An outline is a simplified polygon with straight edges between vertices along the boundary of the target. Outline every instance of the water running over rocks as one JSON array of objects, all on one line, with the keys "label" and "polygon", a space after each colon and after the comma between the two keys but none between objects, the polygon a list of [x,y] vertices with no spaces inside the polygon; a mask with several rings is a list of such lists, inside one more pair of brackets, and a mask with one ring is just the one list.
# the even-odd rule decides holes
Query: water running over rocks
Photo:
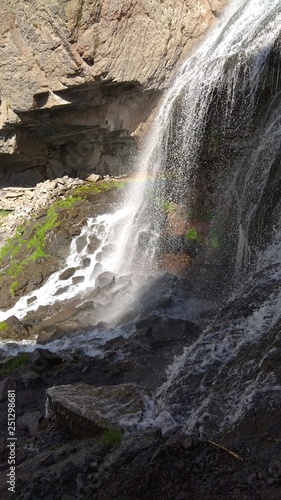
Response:
[{"label": "water running over rocks", "polygon": [[[118,211],[91,219],[80,235],[72,242],[69,257],[63,269],[53,275],[42,288],[21,299],[12,310],[1,313],[1,321],[12,314],[21,318],[40,306],[79,297],[85,297],[95,289],[102,293],[100,307],[95,310],[96,321],[106,321],[112,328],[128,314],[126,321],[139,320],[143,311],[139,307],[147,278],[157,286],[164,255],[187,253],[195,260],[185,271],[188,293],[184,294],[179,286],[175,288],[174,299],[164,313],[199,322],[205,309],[221,305],[217,317],[204,332],[170,367],[168,379],[158,390],[156,400],[157,422],[168,421],[170,425],[180,425],[189,433],[196,429],[203,433],[210,428],[217,432],[234,425],[262,396],[272,411],[280,402],[280,378],[275,369],[273,354],[280,349],[277,338],[281,304],[280,287],[281,270],[280,263],[280,118],[281,114],[280,39],[281,6],[279,0],[240,0],[232,3],[221,20],[195,54],[187,60],[163,101],[153,125],[147,145],[138,162],[138,174]],[[91,253],[91,241],[94,237],[100,241],[97,249]],[[169,225],[173,227],[173,233],[166,230]],[[271,345],[266,346],[266,337]]]}]

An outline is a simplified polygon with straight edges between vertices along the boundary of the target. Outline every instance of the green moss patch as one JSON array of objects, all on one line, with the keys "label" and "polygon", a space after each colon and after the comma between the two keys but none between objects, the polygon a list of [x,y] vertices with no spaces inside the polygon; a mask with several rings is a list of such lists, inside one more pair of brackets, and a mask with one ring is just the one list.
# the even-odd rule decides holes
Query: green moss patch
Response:
[{"label": "green moss patch", "polygon": [[6,267],[5,274],[9,276],[13,280],[9,289],[11,296],[14,296],[15,291],[19,285],[19,276],[24,270],[29,262],[35,261],[40,258],[48,258],[49,256],[45,248],[47,234],[60,225],[59,214],[60,210],[69,210],[78,202],[83,198],[76,196],[71,196],[64,200],[60,200],[56,202],[48,209],[42,222],[31,221],[19,227],[13,237],[9,239],[0,251],[0,266],[4,268]]},{"label": "green moss patch", "polygon": [[156,205],[161,209],[167,214],[177,211],[177,206],[175,203],[165,199],[158,198],[156,201]]},{"label": "green moss patch", "polygon": [[11,212],[12,214],[12,210],[0,209],[0,217],[3,217],[8,216]]},{"label": "green moss patch", "polygon": [[111,447],[118,446],[120,445],[123,437],[123,433],[118,429],[113,428],[109,428],[105,430],[101,436],[102,440],[106,445]]},{"label": "green moss patch", "polygon": [[19,355],[14,358],[7,361],[2,369],[0,369],[0,375],[1,377],[9,375],[13,370],[25,368],[29,361],[29,355],[24,353]]},{"label": "green moss patch", "polygon": [[0,332],[7,329],[9,326],[7,322],[6,321],[2,321],[1,323],[0,321]]},{"label": "green moss patch", "polygon": [[13,211],[9,210],[0,209],[0,227],[2,226],[5,219],[5,217],[6,217]]},{"label": "green moss patch", "polygon": [[9,291],[10,291],[10,295],[14,296],[15,292],[15,291],[18,287],[19,286],[19,282],[20,281],[16,280],[11,284]]},{"label": "green moss patch", "polygon": [[58,214],[61,209],[69,209],[77,202],[81,200],[81,197],[76,197],[72,196],[66,199],[56,202],[47,210],[46,216],[44,222],[32,222],[28,223],[24,226],[20,226],[17,230],[16,235],[7,241],[6,245],[0,250],[0,265],[2,265],[5,258],[8,257],[14,260],[19,254],[28,253],[29,255],[25,259],[18,262],[17,259],[10,266],[9,274],[15,277],[28,260],[36,260],[40,257],[48,257],[48,255],[45,251],[45,241],[47,233],[57,227],[60,223],[58,219]]},{"label": "green moss patch", "polygon": [[200,237],[197,231],[194,227],[192,227],[187,231],[186,236],[186,238],[191,241],[194,241],[199,240]]},{"label": "green moss patch", "polygon": [[122,181],[113,179],[114,180],[91,182],[84,184],[78,187],[73,190],[73,196],[76,197],[78,196],[83,198],[81,199],[86,199],[92,195],[99,194],[99,193],[108,191],[113,188],[119,189],[123,189],[126,185],[127,181],[125,180]]},{"label": "green moss patch", "polygon": [[220,243],[219,238],[216,234],[211,234],[209,240],[210,247],[213,249],[218,249],[220,247]]}]

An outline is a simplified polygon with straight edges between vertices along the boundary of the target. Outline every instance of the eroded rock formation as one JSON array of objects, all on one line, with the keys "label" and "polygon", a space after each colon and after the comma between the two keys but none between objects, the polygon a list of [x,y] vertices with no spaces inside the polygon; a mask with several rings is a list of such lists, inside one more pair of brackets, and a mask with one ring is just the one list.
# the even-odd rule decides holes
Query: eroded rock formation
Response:
[{"label": "eroded rock formation", "polygon": [[129,169],[130,158],[137,147],[137,139],[177,68],[215,19],[225,4],[226,0],[181,0],[175,3],[168,0],[123,0],[119,2],[109,2],[105,0],[53,0],[49,2],[37,0],[31,3],[24,0],[9,0],[0,4],[0,67],[0,180],[13,184],[33,184],[46,178],[58,177],[65,174],[81,176],[94,170],[102,174],[120,174]]}]

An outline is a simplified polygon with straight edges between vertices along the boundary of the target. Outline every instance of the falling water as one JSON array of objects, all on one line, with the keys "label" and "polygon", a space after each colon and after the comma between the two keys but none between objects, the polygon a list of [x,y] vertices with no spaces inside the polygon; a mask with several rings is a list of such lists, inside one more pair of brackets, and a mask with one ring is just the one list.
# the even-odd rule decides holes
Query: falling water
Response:
[{"label": "falling water", "polygon": [[[225,142],[230,135],[235,145],[231,153],[235,152],[229,162],[230,153],[216,157],[218,161],[223,157],[227,169],[215,172],[221,176],[221,190],[214,191],[217,197],[213,226],[218,231],[229,231],[225,236],[227,257],[220,253],[223,263],[218,272],[210,272],[211,282],[215,288],[215,279],[232,276],[232,295],[227,305],[221,309],[213,323],[205,330],[204,334],[171,365],[167,382],[159,389],[157,397],[159,420],[167,418],[167,409],[170,414],[169,426],[179,424],[188,432],[216,433],[230,428],[245,416],[251,407],[260,405],[267,410],[280,407],[281,388],[271,364],[278,351],[278,332],[280,328],[281,286],[281,263],[280,254],[281,242],[280,221],[281,95],[279,73],[280,57],[274,61],[271,56],[277,48],[280,35],[281,7],[280,2],[249,1],[240,2],[236,10],[219,32],[214,32],[209,48],[205,44],[193,59],[187,62],[186,68],[196,59],[196,65],[203,68],[202,77],[197,80],[197,85],[205,90],[193,97],[201,114],[199,124],[194,124],[194,114],[191,122],[182,118],[179,127],[184,131],[186,122],[192,133],[180,135],[176,146],[180,151],[180,162],[184,161],[183,169],[191,164],[188,186],[195,186],[192,176],[196,176],[196,167],[201,164],[200,175],[203,176],[201,151],[203,132],[221,120],[219,131]],[[189,109],[189,86],[184,90],[185,114]],[[211,117],[212,98],[218,107],[218,118]],[[180,145],[184,143],[184,156]],[[204,111],[200,111],[202,99]],[[241,142],[237,148],[237,136]]]},{"label": "falling water", "polygon": [[[58,295],[58,291],[61,287],[60,277],[61,273],[55,273],[44,287],[37,293],[38,297],[28,306],[29,296],[20,300],[12,311],[22,317],[26,311],[35,309],[40,305],[71,297],[94,285],[96,256],[103,251],[102,265],[98,267],[119,274],[130,272],[135,265],[138,248],[139,235],[147,234],[147,239],[145,260],[146,271],[153,269],[154,257],[161,240],[162,222],[158,217],[155,201],[166,196],[169,201],[187,205],[192,205],[194,181],[199,164],[199,156],[209,111],[216,92],[226,90],[227,95],[222,117],[225,130],[231,121],[231,112],[235,107],[237,90],[242,100],[243,109],[239,111],[239,127],[243,119],[249,125],[252,116],[255,99],[255,93],[259,84],[260,76],[273,43],[278,33],[278,20],[276,15],[280,9],[277,0],[271,2],[270,8],[265,8],[262,1],[245,1],[241,0],[230,7],[221,23],[209,36],[193,57],[187,60],[178,77],[168,92],[152,127],[149,141],[139,160],[137,179],[144,182],[136,182],[128,192],[121,210],[114,214],[89,221],[83,232],[94,232],[101,240],[100,248],[91,258],[91,266],[84,271],[85,279],[83,283],[73,287],[71,280],[68,292]],[[70,249],[70,255],[65,267],[75,266],[79,267],[78,277],[81,273],[81,259],[74,240]],[[240,230],[238,260],[242,260],[241,251],[245,253],[246,243],[241,244],[242,236],[246,242],[245,230]],[[115,237],[116,241],[113,251],[108,253],[103,250]],[[8,315],[3,312],[2,319]]]},{"label": "falling water", "polygon": [[[139,175],[146,178],[146,183],[130,191],[124,205],[130,208],[130,215],[115,248],[119,272],[124,270],[131,271],[139,251],[139,235],[146,235],[145,260],[147,269],[153,269],[157,252],[163,243],[163,230],[165,222],[158,209],[159,200],[165,200],[178,206],[188,220],[191,209],[197,205],[198,178],[204,176],[202,153],[206,139],[211,143],[217,141],[223,143],[227,136],[237,134],[242,141],[241,134],[249,135],[255,125],[257,97],[267,66],[267,61],[280,30],[281,7],[278,0],[273,0],[268,6],[260,0],[246,1],[242,0],[230,6],[219,26],[214,29],[205,42],[192,57],[187,60],[167,94],[152,127],[150,140],[140,160]],[[216,226],[222,206],[231,212],[231,202],[235,207],[235,239],[231,238],[231,246],[235,243],[236,272],[240,266],[245,268],[250,250],[249,238],[255,212],[260,204],[270,171],[279,152],[278,136],[280,120],[279,106],[280,98],[277,94],[266,114],[255,149],[238,154],[229,160],[219,159],[215,168],[214,193],[206,203],[213,212],[213,231]],[[223,104],[217,104],[218,95]],[[218,113],[215,119],[211,115]]]},{"label": "falling water", "polygon": [[[164,99],[150,131],[150,138],[138,161],[136,181],[127,191],[124,202],[117,212],[89,220],[81,235],[72,241],[69,257],[63,269],[53,275],[43,287],[20,300],[12,310],[1,313],[0,320],[15,313],[19,318],[40,306],[83,295],[94,288],[101,272],[110,271],[118,278],[125,277],[129,288],[110,297],[106,309],[106,321],[112,316],[117,323],[121,313],[136,306],[137,293],[148,274],[157,274],[159,256],[165,249],[164,231],[167,218],[162,205],[171,206],[187,220],[187,228],[192,227],[193,213],[208,213],[208,224],[199,239],[199,255],[190,271],[195,293],[203,297],[212,294],[222,301],[231,298],[230,306],[240,308],[238,290],[249,301],[251,286],[262,287],[267,280],[273,284],[268,296],[259,298],[253,310],[235,320],[223,312],[207,330],[170,368],[168,381],[159,389],[157,397],[158,411],[169,410],[172,419],[189,430],[200,422],[203,427],[216,413],[222,426],[235,421],[260,391],[264,391],[274,382],[270,376],[249,382],[246,376],[253,368],[230,369],[232,360],[249,345],[256,345],[264,334],[277,325],[281,305],[280,286],[280,168],[281,93],[278,68],[272,58],[280,32],[281,12],[280,0],[239,0],[231,3],[220,22],[194,54],[186,61]],[[95,254],[89,254],[88,245],[78,252],[77,239],[84,235],[87,242],[93,233],[101,242]],[[228,393],[220,410],[220,373],[227,381]],[[74,274],[61,285],[61,274],[70,267],[75,269]],[[90,262],[83,268],[85,257]],[[239,384],[244,388],[243,398]],[[229,377],[224,373],[229,369]]]}]

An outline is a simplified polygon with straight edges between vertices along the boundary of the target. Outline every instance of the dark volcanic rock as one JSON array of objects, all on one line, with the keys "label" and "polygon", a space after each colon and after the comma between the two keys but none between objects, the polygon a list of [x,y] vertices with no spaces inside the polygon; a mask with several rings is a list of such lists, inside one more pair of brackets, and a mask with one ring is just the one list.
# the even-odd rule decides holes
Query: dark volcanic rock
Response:
[{"label": "dark volcanic rock", "polygon": [[143,310],[141,316],[141,320],[148,316],[155,311],[159,312],[170,306],[172,304],[173,294],[179,280],[176,276],[168,273],[166,273],[156,278],[152,277],[148,278],[146,283],[140,290],[140,295],[139,302],[140,306]]},{"label": "dark volcanic rock", "polygon": [[61,364],[63,360],[60,356],[45,349],[41,349],[37,348],[32,355],[33,362],[32,366],[32,370],[39,373],[43,373],[44,371],[54,367],[55,366]]},{"label": "dark volcanic rock", "polygon": [[6,378],[0,382],[0,402],[5,401],[7,400],[8,394],[8,390],[15,390],[16,386],[15,379],[10,377],[8,377]]},{"label": "dark volcanic rock", "polygon": [[82,438],[99,435],[108,428],[122,429],[122,421],[126,422],[132,417],[144,410],[143,396],[146,392],[135,384],[126,384],[109,387],[94,387],[83,383],[79,383],[74,385],[67,385],[49,388],[47,391],[48,411],[54,414],[58,427],[68,432],[73,436]]},{"label": "dark volcanic rock", "polygon": [[38,411],[34,411],[36,412],[28,412],[23,415],[23,416],[18,418],[16,422],[16,425],[18,429],[28,429],[29,433],[33,436],[35,434],[38,428],[40,422],[43,418],[43,415]]},{"label": "dark volcanic rock", "polygon": [[[164,437],[156,428],[124,437],[118,445],[107,444],[98,436],[77,441],[58,429],[52,422],[44,418],[45,390],[60,390],[60,396],[67,401],[67,394],[60,385],[65,384],[75,392],[75,384],[80,380],[87,380],[91,393],[99,396],[102,400],[99,409],[94,403],[98,400],[89,396],[84,384],[78,383],[77,402],[83,400],[86,408],[92,406],[93,411],[100,410],[102,420],[106,409],[115,413],[118,386],[104,387],[92,387],[104,383],[115,384],[118,378],[108,376],[108,372],[102,370],[110,360],[110,351],[104,360],[76,357],[76,362],[67,362],[60,365],[49,366],[35,379],[29,376],[30,370],[22,374],[22,380],[18,371],[16,389],[18,425],[17,434],[19,438],[17,448],[17,498],[24,500],[39,498],[61,499],[94,498],[98,500],[127,498],[134,500],[146,499],[148,494],[152,500],[181,498],[214,500],[269,499],[280,500],[280,440],[264,435],[255,436],[250,414],[247,428],[243,428],[239,437],[239,429],[229,434],[214,437],[210,439],[227,449],[219,448],[206,440],[200,440],[196,435],[188,436],[180,432]],[[0,497],[8,499],[6,477],[7,467],[6,458],[6,439],[0,442],[0,452],[3,465],[3,476],[0,480]],[[139,405],[143,395],[137,389],[136,403],[133,395],[129,392],[129,400],[133,402],[133,412],[144,407]],[[115,346],[129,351],[129,339],[115,339]],[[153,350],[156,357],[161,343],[151,350],[146,367],[148,371],[153,363]],[[121,390],[119,399],[120,419],[124,414],[124,400]],[[6,401],[0,402],[0,415],[6,415]],[[143,336],[140,345],[145,341],[144,328],[136,331],[135,335]],[[133,337],[131,344],[132,354],[139,343]],[[6,437],[6,421],[3,417],[2,436]],[[235,452],[242,458],[243,462],[231,455],[227,450]],[[81,413],[81,404],[76,404],[77,411]],[[250,439],[244,436],[251,430]],[[102,426],[108,427],[108,422],[103,421]],[[103,397],[107,394],[111,395],[108,399]],[[60,387],[50,388],[59,383]],[[178,330],[174,321],[174,331]],[[84,426],[81,433],[88,429]],[[111,352],[112,360],[115,353]]]},{"label": "dark volcanic rock", "polygon": [[111,375],[118,383],[125,382],[142,382],[151,389],[155,389],[165,381],[167,376],[166,371],[168,367],[172,362],[175,355],[180,355],[183,351],[183,347],[193,343],[202,332],[201,328],[197,325],[189,321],[152,315],[136,324],[136,328],[128,340],[121,337],[108,342],[104,347],[107,352],[103,370]]},{"label": "dark volcanic rock", "polygon": [[152,347],[159,347],[164,344],[166,345],[171,342],[173,344],[180,340],[182,345],[187,345],[193,343],[198,337],[202,333],[202,329],[195,323],[185,320],[159,316],[155,314],[144,319],[136,323],[136,330],[141,331],[138,335],[138,338],[144,337],[150,340]]}]

